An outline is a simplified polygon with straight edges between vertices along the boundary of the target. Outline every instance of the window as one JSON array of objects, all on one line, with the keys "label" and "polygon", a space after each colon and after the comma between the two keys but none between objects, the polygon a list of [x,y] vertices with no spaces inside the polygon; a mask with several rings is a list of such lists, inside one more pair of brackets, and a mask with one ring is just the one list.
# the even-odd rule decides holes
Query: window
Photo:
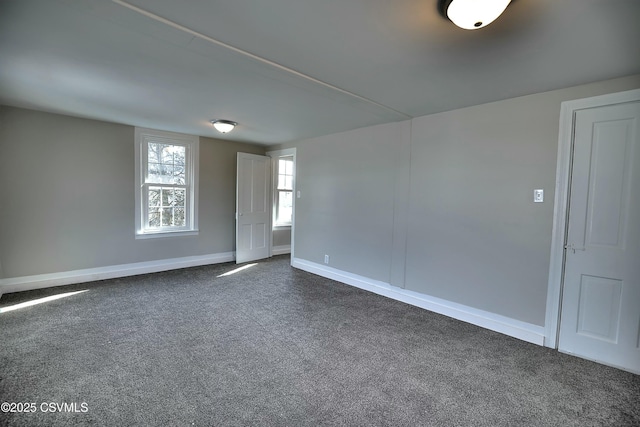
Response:
[{"label": "window", "polygon": [[292,156],[278,158],[277,163],[277,180],[275,200],[275,215],[276,219],[275,226],[290,226],[292,222],[293,204],[294,161]]},{"label": "window", "polygon": [[199,144],[199,137],[145,129],[136,128],[136,238],[159,237],[169,235],[190,235],[197,234],[197,171]]}]

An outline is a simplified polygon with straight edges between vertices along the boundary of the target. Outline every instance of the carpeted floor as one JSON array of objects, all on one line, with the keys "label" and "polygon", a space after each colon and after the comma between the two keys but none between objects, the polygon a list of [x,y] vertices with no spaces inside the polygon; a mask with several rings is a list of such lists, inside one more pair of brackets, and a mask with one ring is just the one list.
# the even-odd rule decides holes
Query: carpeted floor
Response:
[{"label": "carpeted floor", "polygon": [[640,425],[640,377],[524,342],[291,268],[286,257],[277,257],[228,276],[217,277],[236,268],[235,264],[221,264],[2,296],[0,308],[48,296],[83,290],[87,291],[37,305],[0,313],[0,402],[36,403],[35,413],[0,413],[0,425],[23,426],[66,426],[71,425],[142,426],[305,426],[328,425],[353,426],[625,426]]}]

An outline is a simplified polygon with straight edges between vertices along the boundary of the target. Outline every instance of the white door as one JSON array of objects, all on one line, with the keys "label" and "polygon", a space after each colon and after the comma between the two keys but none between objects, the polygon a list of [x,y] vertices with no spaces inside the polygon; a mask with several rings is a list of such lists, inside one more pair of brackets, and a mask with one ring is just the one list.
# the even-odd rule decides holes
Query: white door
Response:
[{"label": "white door", "polygon": [[236,216],[236,262],[241,263],[270,257],[271,221],[270,175],[271,167],[271,158],[247,153],[238,153],[237,162]]},{"label": "white door", "polygon": [[559,350],[640,374],[640,101],[577,111],[575,115],[573,158],[560,329]]}]

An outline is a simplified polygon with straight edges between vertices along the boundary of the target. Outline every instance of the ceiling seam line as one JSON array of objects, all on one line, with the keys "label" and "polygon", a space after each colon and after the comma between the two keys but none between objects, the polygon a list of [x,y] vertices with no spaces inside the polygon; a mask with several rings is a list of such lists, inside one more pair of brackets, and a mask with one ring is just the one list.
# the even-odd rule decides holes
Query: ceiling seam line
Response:
[{"label": "ceiling seam line", "polygon": [[315,78],[280,64],[228,44],[167,19],[122,0],[112,0],[112,2],[136,12],[156,21],[167,25],[208,42],[215,44],[268,65],[325,87],[387,110],[391,111],[408,119],[413,119],[411,115],[404,113],[393,108],[370,99]]}]

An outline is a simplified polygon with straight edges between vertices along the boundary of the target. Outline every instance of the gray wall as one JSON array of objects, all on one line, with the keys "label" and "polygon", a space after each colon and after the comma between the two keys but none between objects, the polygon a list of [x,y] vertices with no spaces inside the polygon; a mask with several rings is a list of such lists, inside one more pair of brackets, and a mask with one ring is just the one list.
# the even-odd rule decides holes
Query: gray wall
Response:
[{"label": "gray wall", "polygon": [[233,251],[235,247],[234,226],[236,152],[241,151],[264,155],[264,147],[200,137],[199,236],[134,240],[134,127],[8,107],[0,107],[0,182],[0,260],[4,278],[65,271],[178,257],[202,255]]},{"label": "gray wall", "polygon": [[285,228],[280,228],[272,230],[273,236],[272,244],[274,247],[279,246],[289,246],[291,243],[291,227]]},{"label": "gray wall", "polygon": [[329,254],[331,267],[387,282],[391,272],[394,208],[397,171],[401,165],[401,151],[397,146],[402,145],[403,138],[408,145],[408,122],[375,126],[305,141],[298,146],[296,161],[296,190],[301,192],[301,198],[296,200],[295,224],[295,257],[323,264],[325,254]]},{"label": "gray wall", "polygon": [[[302,191],[302,198],[296,201],[295,257],[322,264],[324,253],[331,255],[331,267],[540,326],[544,324],[552,225],[559,114],[562,101],[592,96],[640,87],[640,75],[553,91],[417,118],[407,122],[372,127],[284,145],[297,147],[297,189]],[[545,203],[536,205],[532,202],[534,188],[545,189]]]}]

